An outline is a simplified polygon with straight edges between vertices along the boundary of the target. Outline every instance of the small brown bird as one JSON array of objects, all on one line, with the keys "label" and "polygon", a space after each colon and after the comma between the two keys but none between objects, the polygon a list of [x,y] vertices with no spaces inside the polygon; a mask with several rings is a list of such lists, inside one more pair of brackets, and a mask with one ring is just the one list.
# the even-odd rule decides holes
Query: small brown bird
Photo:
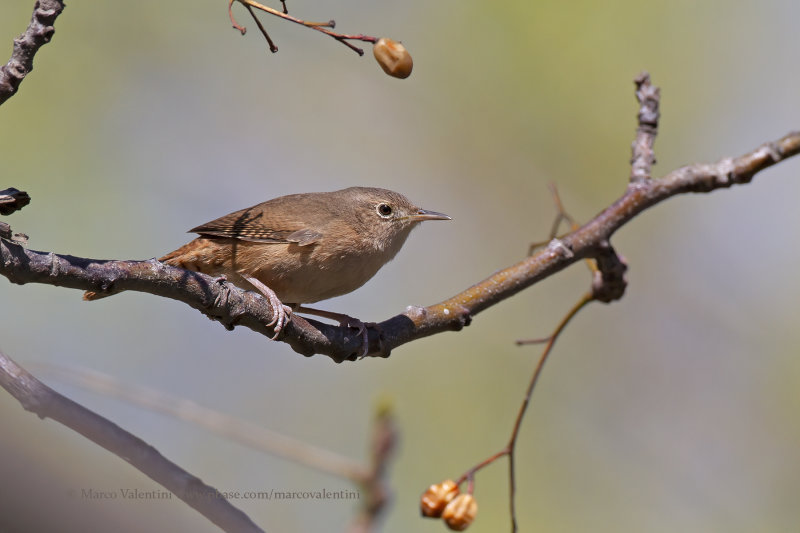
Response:
[{"label": "small brown bird", "polygon": [[[166,264],[215,276],[222,276],[241,288],[258,290],[269,300],[275,312],[274,327],[276,337],[295,311],[335,319],[342,325],[357,328],[363,339],[364,355],[368,349],[368,338],[364,323],[347,315],[307,308],[302,305],[349,293],[366,283],[379,269],[396,255],[417,223],[426,220],[451,220],[447,215],[418,208],[403,195],[386,189],[363,187],[353,187],[333,192],[295,194],[281,197],[235,212],[194,228],[189,232],[200,234],[194,240],[159,259]],[[84,292],[84,300],[95,300],[116,293]]]}]

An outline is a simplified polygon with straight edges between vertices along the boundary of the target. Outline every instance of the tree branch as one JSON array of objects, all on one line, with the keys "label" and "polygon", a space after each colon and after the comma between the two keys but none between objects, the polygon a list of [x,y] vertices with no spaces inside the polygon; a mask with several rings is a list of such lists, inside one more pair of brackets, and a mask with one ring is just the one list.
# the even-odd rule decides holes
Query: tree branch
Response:
[{"label": "tree branch", "polygon": [[[46,363],[35,365],[36,369],[89,391],[109,397],[193,424],[203,429],[240,444],[355,483],[361,488],[360,509],[348,529],[349,533],[367,533],[378,529],[377,524],[388,505],[390,497],[386,473],[399,437],[391,406],[384,401],[379,405],[372,426],[372,432],[369,445],[370,459],[368,463],[356,461],[326,449],[315,446],[188,400],[146,387],[127,384],[112,376],[88,369],[72,369]],[[0,383],[9,376],[2,375],[3,369],[0,364]],[[140,453],[146,453],[150,446],[140,440],[145,449]]]},{"label": "tree branch", "polygon": [[26,31],[14,40],[12,55],[6,65],[0,67],[0,106],[15,94],[20,84],[27,74],[33,70],[33,59],[39,48],[50,41],[55,31],[53,27],[55,20],[65,7],[64,2],[59,0],[36,0],[31,21]]},{"label": "tree branch", "polygon": [[14,188],[10,188],[5,190],[0,191],[0,215],[9,215],[16,211],[21,209],[30,203],[30,196],[24,191],[20,191]]},{"label": "tree branch", "polygon": [[[625,288],[625,261],[614,252],[609,240],[618,229],[644,210],[678,194],[707,192],[750,182],[755,174],[800,152],[800,131],[796,131],[735,158],[726,158],[711,164],[696,164],[680,168],[659,179],[648,178],[653,160],[652,144],[657,128],[658,90],[649,86],[649,76],[642,74],[637,79],[637,95],[644,111],[640,110],[637,137],[641,142],[634,142],[632,163],[640,171],[632,171],[629,186],[620,198],[590,221],[559,239],[555,239],[522,261],[502,270],[443,302],[426,307],[409,307],[402,313],[369,328],[369,355],[387,357],[394,348],[423,337],[447,331],[457,331],[470,323],[473,316],[582,259],[595,259],[597,266],[593,288],[595,299],[606,302],[621,298]],[[42,283],[91,291],[131,290],[149,293],[182,301],[230,329],[239,324],[270,337],[275,333],[266,324],[272,320],[272,307],[259,294],[242,290],[223,280],[161,264],[154,259],[146,261],[103,261],[29,250],[10,241],[0,240],[0,273],[14,283]],[[324,354],[336,361],[355,360],[362,343],[354,329],[332,325],[294,315],[279,337],[302,355]]]},{"label": "tree branch", "polygon": [[103,417],[98,415],[48,387],[0,351],[0,385],[22,404],[23,408],[36,414],[41,418],[50,418],[66,426],[125,460],[149,477],[169,490],[216,525],[226,531],[247,532],[262,532],[242,511],[233,506],[222,494],[167,459],[152,446]]}]

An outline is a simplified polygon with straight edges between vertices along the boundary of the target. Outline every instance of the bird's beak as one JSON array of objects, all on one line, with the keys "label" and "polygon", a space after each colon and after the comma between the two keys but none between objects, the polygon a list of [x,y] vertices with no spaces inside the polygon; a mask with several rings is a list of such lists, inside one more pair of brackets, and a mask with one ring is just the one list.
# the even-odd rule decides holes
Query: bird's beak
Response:
[{"label": "bird's beak", "polygon": [[422,209],[419,209],[414,213],[405,218],[414,222],[418,222],[428,220],[451,220],[451,217],[445,214],[433,211],[426,210]]}]

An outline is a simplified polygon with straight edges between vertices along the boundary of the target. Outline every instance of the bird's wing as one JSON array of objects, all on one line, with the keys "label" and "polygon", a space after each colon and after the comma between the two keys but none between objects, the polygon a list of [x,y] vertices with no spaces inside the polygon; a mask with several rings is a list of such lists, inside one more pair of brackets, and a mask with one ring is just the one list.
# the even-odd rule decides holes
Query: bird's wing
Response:
[{"label": "bird's wing", "polygon": [[283,219],[279,220],[269,216],[268,212],[256,206],[235,212],[189,230],[190,233],[212,236],[233,238],[246,241],[268,243],[293,243],[303,246],[315,243],[322,237],[321,233],[305,227],[296,221]]}]

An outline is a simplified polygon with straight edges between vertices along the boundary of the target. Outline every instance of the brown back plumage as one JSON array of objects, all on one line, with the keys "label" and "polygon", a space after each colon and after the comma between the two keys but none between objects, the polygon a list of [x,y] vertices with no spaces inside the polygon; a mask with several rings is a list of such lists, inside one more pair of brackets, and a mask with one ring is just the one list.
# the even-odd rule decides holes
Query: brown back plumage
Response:
[{"label": "brown back plumage", "polygon": [[[167,264],[216,276],[224,276],[236,285],[252,289],[249,279],[254,278],[274,291],[283,302],[296,304],[309,303],[347,293],[366,283],[383,265],[394,257],[417,222],[424,220],[447,219],[446,215],[421,210],[401,194],[385,189],[362,187],[353,187],[332,192],[296,194],[280,197],[229,214],[194,228],[190,232],[199,234],[198,238],[161,258]],[[84,299],[93,300],[109,295],[90,292],[84,293]]]}]

